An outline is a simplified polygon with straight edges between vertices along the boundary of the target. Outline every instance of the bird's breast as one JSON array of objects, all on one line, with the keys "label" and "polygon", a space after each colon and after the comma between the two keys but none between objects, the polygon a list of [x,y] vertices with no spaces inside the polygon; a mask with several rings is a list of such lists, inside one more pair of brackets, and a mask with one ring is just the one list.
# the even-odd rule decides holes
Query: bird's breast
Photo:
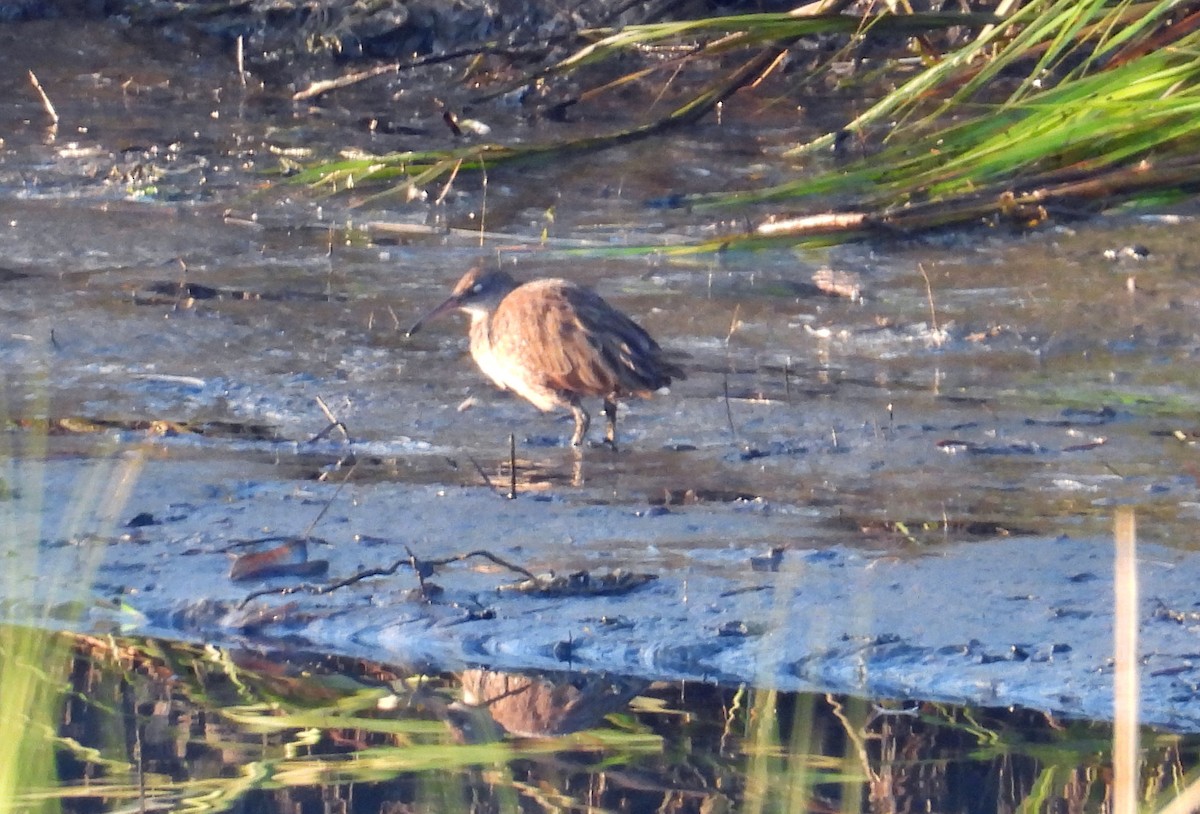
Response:
[{"label": "bird's breast", "polygon": [[510,390],[529,401],[541,410],[546,411],[562,406],[566,403],[558,392],[542,384],[535,370],[531,369],[528,360],[520,347],[505,343],[497,343],[493,341],[488,321],[484,319],[473,322],[470,331],[470,349],[472,357],[482,372],[501,389]]},{"label": "bird's breast", "polygon": [[473,319],[469,333],[471,355],[482,372],[498,386],[502,389],[508,389],[505,372],[495,353],[486,317],[478,319]]}]

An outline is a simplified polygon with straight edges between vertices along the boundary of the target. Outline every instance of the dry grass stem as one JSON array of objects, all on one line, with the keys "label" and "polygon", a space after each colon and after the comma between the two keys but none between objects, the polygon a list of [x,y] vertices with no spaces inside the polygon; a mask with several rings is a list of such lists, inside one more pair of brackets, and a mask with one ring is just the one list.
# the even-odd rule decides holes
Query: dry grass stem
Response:
[{"label": "dry grass stem", "polygon": [[488,177],[486,165],[481,154],[479,158],[479,166],[481,178],[481,196],[479,226],[479,246],[485,245],[486,237],[486,225],[488,190]]},{"label": "dry grass stem", "polygon": [[927,297],[930,313],[930,326],[934,334],[940,334],[940,330],[936,314],[936,309],[930,279],[922,263],[918,263],[918,269],[924,281],[926,289]]},{"label": "dry grass stem", "polygon": [[463,161],[460,157],[455,164],[440,193],[434,203],[435,206],[441,206],[450,191],[462,165]]},{"label": "dry grass stem", "polygon": [[39,97],[44,109],[50,118],[52,123],[56,125],[59,121],[59,117],[50,99],[33,71],[29,69],[28,74],[32,85]]},{"label": "dry grass stem", "polygon": [[866,776],[872,784],[877,784],[881,779],[879,773],[874,769],[866,741],[870,734],[864,730],[854,726],[849,719],[842,703],[835,694],[827,693],[825,699],[833,714],[841,724],[847,739],[847,753],[853,752]]},{"label": "dry grass stem", "polygon": [[516,499],[517,495],[517,470],[516,449],[515,434],[509,433],[509,453],[510,475],[510,489],[507,497],[511,500]]},{"label": "dry grass stem", "polygon": [[725,344],[728,345],[732,337],[741,324],[739,319],[740,307],[740,303],[735,305],[735,307],[728,332],[725,338]]},{"label": "dry grass stem", "polygon": [[330,91],[350,86],[375,77],[399,71],[403,64],[396,62],[380,66],[364,71],[357,72],[333,79],[314,82],[307,88],[293,94],[292,101],[304,101],[324,94]]},{"label": "dry grass stem", "polygon": [[328,406],[320,396],[316,396],[315,399],[317,405],[329,423],[324,429],[310,440],[310,443],[325,437],[335,430],[341,433],[346,442],[353,442],[345,425],[332,412]]},{"label": "dry grass stem", "polygon": [[723,378],[723,391],[725,408],[728,425],[732,436],[736,443],[737,433],[733,419],[730,401],[728,379],[728,373]]},{"label": "dry grass stem", "polygon": [[239,34],[236,40],[236,59],[237,71],[242,88],[246,86],[246,77],[244,55],[244,36]]},{"label": "dry grass stem", "polygon": [[1133,509],[1121,506],[1116,513],[1114,577],[1115,607],[1114,632],[1114,724],[1112,813],[1117,814],[1135,814],[1138,810],[1139,742],[1138,613],[1138,582],[1136,552],[1136,527]]},{"label": "dry grass stem", "polygon": [[[321,509],[305,529],[301,535],[302,537],[307,538],[311,536],[313,530],[323,518],[340,494],[343,488],[349,481],[353,475],[358,463],[354,462],[351,466]],[[338,463],[339,468],[346,463],[347,457],[343,457]],[[323,473],[322,477],[327,474]]]}]

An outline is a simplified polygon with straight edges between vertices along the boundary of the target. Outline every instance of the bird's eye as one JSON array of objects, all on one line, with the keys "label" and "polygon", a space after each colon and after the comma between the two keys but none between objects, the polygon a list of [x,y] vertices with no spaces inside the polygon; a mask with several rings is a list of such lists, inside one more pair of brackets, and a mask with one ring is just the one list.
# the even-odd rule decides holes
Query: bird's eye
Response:
[{"label": "bird's eye", "polygon": [[479,294],[483,289],[483,283],[477,283],[471,289],[473,294]]}]

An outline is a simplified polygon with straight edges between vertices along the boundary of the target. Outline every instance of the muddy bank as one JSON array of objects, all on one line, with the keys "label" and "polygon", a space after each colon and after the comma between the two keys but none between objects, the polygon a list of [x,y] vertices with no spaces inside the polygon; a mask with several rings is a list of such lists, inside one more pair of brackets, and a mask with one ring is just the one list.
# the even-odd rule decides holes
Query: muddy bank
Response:
[{"label": "muddy bank", "polygon": [[[109,19],[142,41],[207,38],[214,44],[231,44],[241,37],[249,66],[285,74],[299,60],[315,64],[342,63],[379,58],[417,59],[466,49],[523,59],[540,57],[576,42],[582,31],[599,27],[649,23],[728,13],[726,8],[710,3],[677,4],[607,0],[568,3],[533,0],[382,0],[370,3],[293,0],[238,2],[164,2],[160,0],[0,0],[0,24],[47,19]],[[752,11],[787,11],[794,4],[759,2]]]},{"label": "muddy bank", "polygon": [[[54,595],[59,622],[87,631],[155,635],[230,645],[304,648],[430,669],[572,669],[658,679],[693,679],[987,705],[1019,704],[1073,716],[1103,719],[1112,715],[1112,544],[1105,539],[1033,536],[887,553],[807,545],[813,520],[805,511],[761,502],[666,507],[589,505],[565,491],[507,499],[486,488],[301,484],[258,479],[246,468],[156,461],[145,450],[83,465],[49,462],[44,469],[47,517],[74,519],[63,495],[80,495],[88,483],[129,483],[129,500],[120,518],[135,522],[108,539],[44,531],[35,556],[10,557],[3,598],[10,613],[36,619],[38,602]],[[1144,544],[1139,552],[1143,720],[1169,729],[1200,729],[1195,641],[1200,625],[1192,590],[1200,576],[1200,556]],[[324,584],[407,560],[408,550],[425,562],[480,548],[541,573],[634,571],[657,579],[617,597],[538,597],[509,589],[522,578],[485,558],[444,565],[428,572],[426,598],[417,595],[418,578],[405,563],[390,575],[368,577],[323,595],[281,591],[244,601],[255,591]],[[238,541],[303,530],[297,520],[315,516],[328,503],[308,556],[329,563],[325,574],[234,582],[229,576],[234,557],[251,550]],[[774,572],[758,562],[765,537],[787,544]],[[91,588],[82,591],[79,576],[88,575]]]}]

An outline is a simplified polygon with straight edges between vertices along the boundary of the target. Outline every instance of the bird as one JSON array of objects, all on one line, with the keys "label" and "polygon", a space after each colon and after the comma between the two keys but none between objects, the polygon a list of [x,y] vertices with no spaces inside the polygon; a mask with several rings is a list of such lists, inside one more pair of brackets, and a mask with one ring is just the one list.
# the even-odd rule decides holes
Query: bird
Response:
[{"label": "bird", "polygon": [[419,319],[406,334],[410,337],[429,321],[455,309],[470,315],[470,353],[481,371],[502,390],[511,390],[544,412],[568,407],[576,422],[571,444],[577,448],[583,444],[592,420],[581,399],[600,396],[607,423],[605,442],[615,451],[617,400],[629,396],[647,397],[677,379],[686,379],[685,372],[642,327],[590,289],[565,279],[543,278],[520,283],[504,270],[473,267],[460,278],[448,299]]}]

